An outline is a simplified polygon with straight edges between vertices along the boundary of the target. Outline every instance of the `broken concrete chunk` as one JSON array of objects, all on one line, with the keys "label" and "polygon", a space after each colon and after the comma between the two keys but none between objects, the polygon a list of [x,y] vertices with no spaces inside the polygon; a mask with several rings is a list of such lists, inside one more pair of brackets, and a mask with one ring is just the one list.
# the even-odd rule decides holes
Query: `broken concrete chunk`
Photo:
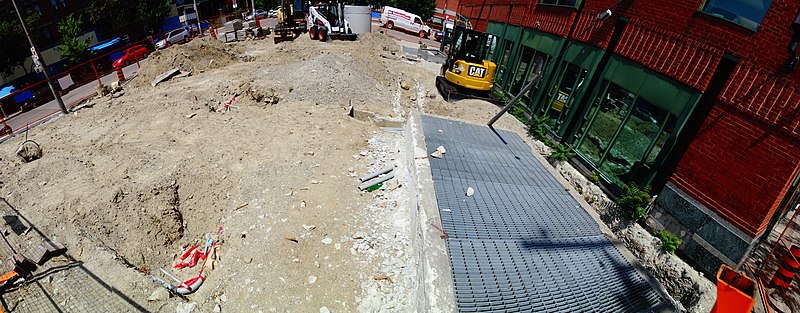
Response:
[{"label": "broken concrete chunk", "polygon": [[436,150],[443,154],[447,153],[446,152],[445,148],[442,146],[438,146]]},{"label": "broken concrete chunk", "polygon": [[166,289],[162,288],[156,288],[153,292],[147,299],[147,300],[152,302],[155,301],[164,301],[168,300],[170,295],[168,291]]},{"label": "broken concrete chunk", "polygon": [[472,187],[468,187],[466,191],[466,196],[470,197],[474,195],[475,192],[473,188]]},{"label": "broken concrete chunk", "polygon": [[430,156],[438,159],[442,158],[443,156],[442,152],[441,152],[438,150],[434,151],[434,152],[430,154]]},{"label": "broken concrete chunk", "polygon": [[332,243],[334,241],[330,238],[327,238],[327,237],[323,239],[322,238],[321,242],[326,245],[328,245]]},{"label": "broken concrete chunk", "polygon": [[154,87],[158,84],[162,82],[167,80],[173,76],[181,72],[178,68],[174,68],[158,76],[151,82],[151,86]]},{"label": "broken concrete chunk", "polygon": [[400,87],[405,90],[409,90],[410,89],[410,85],[406,81],[402,81],[400,84]]},{"label": "broken concrete chunk", "polygon": [[310,231],[315,229],[317,227],[314,225],[310,225],[302,224],[302,226],[306,231]]}]

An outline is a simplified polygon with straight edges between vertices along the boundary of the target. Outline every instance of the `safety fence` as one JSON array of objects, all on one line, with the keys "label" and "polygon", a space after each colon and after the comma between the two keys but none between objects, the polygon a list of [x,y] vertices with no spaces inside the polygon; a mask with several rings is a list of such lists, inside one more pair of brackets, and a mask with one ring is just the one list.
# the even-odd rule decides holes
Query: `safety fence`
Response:
[{"label": "safety fence", "polygon": [[[153,38],[161,38],[165,33],[161,33],[154,36],[130,43],[120,43],[117,47],[113,47],[87,61],[71,66],[59,73],[52,73],[53,84],[56,90],[60,95],[65,96],[74,90],[94,81],[101,82],[102,77],[114,72],[114,62],[122,58],[123,66],[136,63],[154,51]],[[30,111],[55,99],[45,79],[15,91],[0,99],[0,112],[3,118],[7,120],[16,117],[20,113]]]}]

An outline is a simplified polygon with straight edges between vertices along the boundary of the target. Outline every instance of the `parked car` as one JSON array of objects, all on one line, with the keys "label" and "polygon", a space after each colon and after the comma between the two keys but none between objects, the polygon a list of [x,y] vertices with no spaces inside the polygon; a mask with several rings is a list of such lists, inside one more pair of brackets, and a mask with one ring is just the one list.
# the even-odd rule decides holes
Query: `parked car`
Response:
[{"label": "parked car", "polygon": [[[269,12],[261,10],[256,10],[254,15],[261,19],[269,17]],[[251,12],[244,18],[247,20],[252,20],[253,18],[253,13]]]},{"label": "parked car", "polygon": [[167,33],[164,38],[156,43],[155,46],[156,49],[162,49],[168,46],[173,44],[186,42],[189,40],[190,36],[189,32],[184,28],[178,28]]},{"label": "parked car", "polygon": [[422,37],[427,38],[432,34],[431,28],[424,23],[419,16],[404,10],[388,6],[386,6],[380,18],[380,22],[388,29],[399,29],[413,33],[418,34]]},{"label": "parked car", "polygon": [[277,18],[277,9],[273,9],[268,11],[268,17],[275,18]]},{"label": "parked car", "polygon": [[149,50],[145,47],[141,45],[136,45],[132,47],[125,50],[123,56],[118,59],[113,63],[113,67],[123,67],[129,64],[135,63],[137,61],[145,58],[149,55]]}]

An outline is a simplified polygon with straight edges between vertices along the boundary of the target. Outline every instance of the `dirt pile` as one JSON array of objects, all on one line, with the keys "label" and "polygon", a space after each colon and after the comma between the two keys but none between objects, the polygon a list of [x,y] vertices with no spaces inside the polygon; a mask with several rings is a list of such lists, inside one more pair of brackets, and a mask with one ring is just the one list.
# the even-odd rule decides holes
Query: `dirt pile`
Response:
[{"label": "dirt pile", "polygon": [[234,45],[226,45],[220,41],[209,37],[195,39],[185,44],[175,45],[166,49],[159,50],[151,54],[149,58],[141,62],[141,68],[139,72],[138,77],[133,84],[138,87],[144,84],[148,84],[159,75],[173,68],[177,68],[184,72],[192,71],[195,75],[202,71],[223,67],[237,61],[248,61],[252,58],[242,54],[238,46]]},{"label": "dirt pile", "polygon": [[361,103],[378,98],[387,98],[382,92],[380,83],[375,79],[367,75],[361,66],[353,66],[356,62],[354,57],[349,54],[341,54],[323,53],[300,64],[289,64],[275,69],[275,71],[286,73],[272,81],[276,89],[285,89],[289,92],[285,100],[294,101],[307,101],[317,104],[330,104],[343,106],[348,105],[352,101]]}]

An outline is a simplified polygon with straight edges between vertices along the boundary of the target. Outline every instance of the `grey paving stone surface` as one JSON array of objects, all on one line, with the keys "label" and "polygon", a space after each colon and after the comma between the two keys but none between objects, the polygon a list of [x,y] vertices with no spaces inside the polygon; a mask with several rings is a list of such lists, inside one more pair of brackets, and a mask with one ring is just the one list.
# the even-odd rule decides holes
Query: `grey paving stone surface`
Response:
[{"label": "grey paving stone surface", "polygon": [[[428,154],[441,145],[447,150],[442,159],[430,158],[431,168],[443,229],[448,234],[447,245],[455,288],[457,305],[460,312],[645,312],[663,305],[665,300],[631,265],[601,231],[597,224],[531,153],[529,148],[517,134],[424,115],[422,121]],[[469,186],[476,192],[471,196],[465,195]]]}]

